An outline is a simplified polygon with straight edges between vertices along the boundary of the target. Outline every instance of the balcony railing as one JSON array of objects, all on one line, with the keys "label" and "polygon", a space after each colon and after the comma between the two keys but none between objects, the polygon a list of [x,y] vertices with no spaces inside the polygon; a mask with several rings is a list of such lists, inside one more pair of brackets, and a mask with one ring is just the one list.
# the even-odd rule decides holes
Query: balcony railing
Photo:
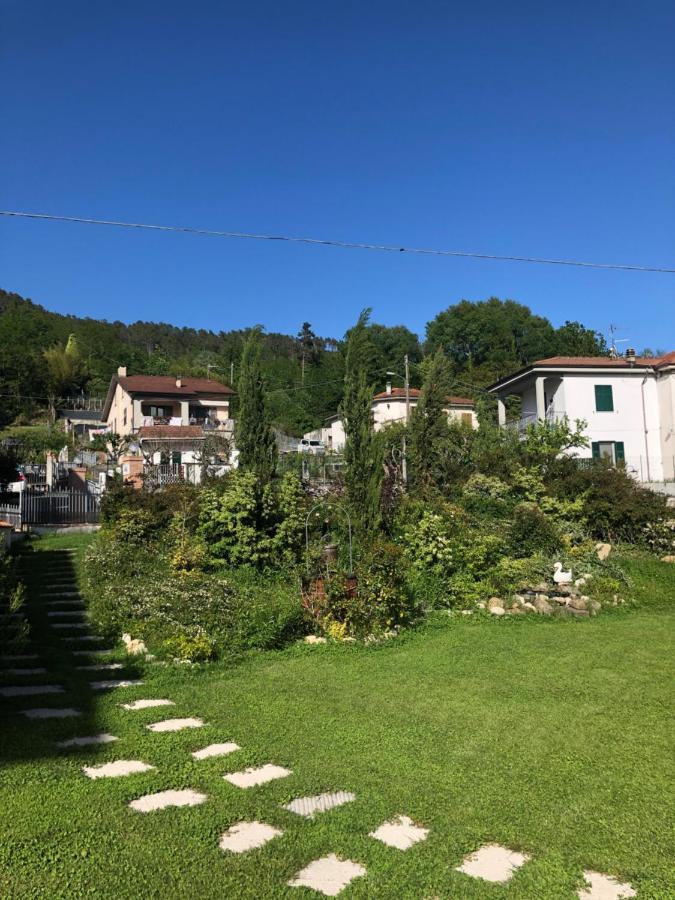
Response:
[{"label": "balcony railing", "polygon": [[233,432],[234,428],[234,420],[230,419],[206,418],[200,418],[192,417],[185,419],[179,416],[173,417],[163,417],[143,416],[141,422],[140,427],[160,426],[196,426],[201,428],[206,432]]}]

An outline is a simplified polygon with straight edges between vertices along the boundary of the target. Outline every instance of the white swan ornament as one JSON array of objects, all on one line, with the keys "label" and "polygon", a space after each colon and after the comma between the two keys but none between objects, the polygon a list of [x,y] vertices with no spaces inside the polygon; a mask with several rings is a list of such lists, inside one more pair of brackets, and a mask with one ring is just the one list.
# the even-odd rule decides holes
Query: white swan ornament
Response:
[{"label": "white swan ornament", "polygon": [[554,565],[554,570],[553,579],[556,584],[568,584],[572,582],[572,571],[564,571],[561,563],[557,561]]}]

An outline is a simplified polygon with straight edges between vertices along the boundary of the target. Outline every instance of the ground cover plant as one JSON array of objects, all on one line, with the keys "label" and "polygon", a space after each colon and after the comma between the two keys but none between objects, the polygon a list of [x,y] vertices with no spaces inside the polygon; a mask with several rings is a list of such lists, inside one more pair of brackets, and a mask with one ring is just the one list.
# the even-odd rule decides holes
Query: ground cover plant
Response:
[{"label": "ground cover plant", "polygon": [[[669,755],[674,735],[666,715],[672,685],[673,567],[638,549],[619,554],[618,561],[631,579],[635,608],[614,610],[591,621],[558,621],[534,617],[492,620],[437,613],[397,640],[370,646],[338,643],[316,646],[301,644],[263,654],[253,651],[233,662],[177,666],[125,657],[121,646],[104,660],[123,663],[122,677],[142,680],[144,685],[95,693],[87,684],[100,675],[74,668],[80,661],[49,625],[45,593],[51,582],[47,572],[60,546],[77,547],[74,565],[79,578],[90,537],[42,538],[23,549],[20,562],[32,639],[26,651],[36,653],[49,675],[24,676],[23,684],[62,683],[66,693],[55,697],[3,699],[0,738],[0,895],[15,898],[179,896],[184,897],[299,897],[310,894],[285,883],[312,860],[333,852],[366,868],[341,897],[575,898],[585,868],[606,872],[634,885],[640,898],[663,899],[675,893]],[[466,854],[491,841],[525,852],[532,857],[506,885],[491,884],[455,871]],[[236,822],[254,819],[272,824],[284,833],[261,849],[238,855],[219,850],[220,835]],[[427,839],[404,852],[379,844],[368,833],[400,813],[429,829]],[[149,792],[186,787],[208,796],[201,806],[139,814],[128,803]],[[291,799],[332,790],[353,791],[355,800],[308,821],[280,807]],[[245,791],[234,787],[222,775],[270,762],[290,769],[290,776]],[[155,769],[123,778],[89,780],[81,768],[118,759],[143,760]],[[17,712],[31,705],[79,707],[78,720],[29,721]],[[145,725],[172,716],[199,716],[204,727],[155,735]],[[119,741],[96,747],[57,749],[55,742],[95,731],[113,734]],[[216,741],[235,741],[240,749],[225,757],[195,761],[190,752]],[[130,712],[119,705],[140,698],[171,698],[175,707]],[[15,663],[2,662],[1,685],[16,685]]]}]

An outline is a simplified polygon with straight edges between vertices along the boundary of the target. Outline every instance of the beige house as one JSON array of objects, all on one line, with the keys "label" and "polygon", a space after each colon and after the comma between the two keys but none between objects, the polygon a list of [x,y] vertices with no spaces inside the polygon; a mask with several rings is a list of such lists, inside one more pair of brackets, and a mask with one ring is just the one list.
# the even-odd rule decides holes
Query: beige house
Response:
[{"label": "beige house", "polygon": [[234,392],[230,387],[206,378],[136,375],[127,375],[126,367],[120,367],[111,380],[102,413],[102,423],[109,432],[134,439],[139,451],[151,465],[168,467],[165,472],[159,473],[169,481],[177,479],[196,480],[199,459],[206,437],[211,434],[233,438],[233,421],[230,417],[230,401]]},{"label": "beige house", "polygon": [[[405,388],[393,388],[388,382],[386,390],[375,395],[371,405],[374,430],[379,431],[393,422],[407,422]],[[320,440],[324,443],[326,451],[340,452],[344,449],[345,435],[343,421],[336,415],[329,418],[323,428],[307,433],[304,438]],[[450,396],[446,409],[449,421],[461,421],[475,428],[479,427],[473,401],[467,398]],[[419,389],[409,388],[409,405],[411,413],[417,404],[421,393]]]}]

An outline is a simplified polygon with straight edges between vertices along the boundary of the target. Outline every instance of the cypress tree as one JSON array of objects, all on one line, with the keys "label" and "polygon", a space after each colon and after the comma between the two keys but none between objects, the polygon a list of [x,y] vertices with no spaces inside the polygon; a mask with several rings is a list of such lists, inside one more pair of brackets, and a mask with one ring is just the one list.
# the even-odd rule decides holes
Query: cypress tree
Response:
[{"label": "cypress tree", "polygon": [[442,483],[445,463],[449,448],[448,419],[447,409],[451,383],[451,372],[449,363],[440,347],[428,362],[422,388],[418,402],[412,413],[410,423],[410,458],[411,479],[413,486],[423,492]]},{"label": "cypress tree", "polygon": [[345,488],[347,501],[356,529],[362,533],[372,532],[380,520],[380,497],[382,473],[376,438],[374,433],[371,407],[374,388],[367,381],[367,368],[372,350],[367,331],[370,310],[363,310],[356,324],[348,333],[343,399],[339,411],[345,429]]},{"label": "cypress tree", "polygon": [[244,344],[241,360],[238,387],[238,416],[235,423],[235,443],[239,453],[239,469],[255,472],[261,487],[270,481],[275,474],[277,452],[276,443],[267,412],[261,364],[261,336],[262,328],[258,326],[250,331]]}]

